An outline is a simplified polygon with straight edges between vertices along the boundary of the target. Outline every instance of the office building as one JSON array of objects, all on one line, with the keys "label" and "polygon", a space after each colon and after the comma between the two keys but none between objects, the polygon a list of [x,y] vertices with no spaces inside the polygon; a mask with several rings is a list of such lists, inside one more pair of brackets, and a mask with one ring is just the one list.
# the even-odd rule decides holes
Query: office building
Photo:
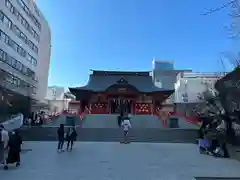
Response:
[{"label": "office building", "polygon": [[49,25],[33,0],[1,0],[0,3],[0,79],[2,105],[7,103],[13,106],[18,103],[23,101],[27,97],[35,100],[39,102],[43,101],[46,95],[48,80],[48,76],[51,51],[51,33]]},{"label": "office building", "polygon": [[204,100],[204,92],[207,92],[208,97],[209,96],[214,96],[216,92],[215,87],[214,87],[217,80],[221,78],[223,75],[222,73],[214,73],[186,72],[182,72],[178,74],[176,83],[175,84],[174,102],[175,102],[177,112],[184,112],[187,114],[191,114],[193,109],[194,108],[199,104],[200,104],[205,101]]},{"label": "office building", "polygon": [[155,60],[155,58],[152,62],[153,68],[153,70],[174,70],[174,61],[165,61]]},{"label": "office building", "polygon": [[[182,72],[191,72],[191,70],[178,70],[174,68],[174,61],[163,61],[155,60],[155,58],[152,62],[153,67],[152,68],[152,76],[154,84],[158,87],[166,89],[175,89],[175,82],[176,84],[178,74]],[[173,94],[168,98],[166,99],[165,103],[168,104],[173,104],[174,102],[174,94]]]}]

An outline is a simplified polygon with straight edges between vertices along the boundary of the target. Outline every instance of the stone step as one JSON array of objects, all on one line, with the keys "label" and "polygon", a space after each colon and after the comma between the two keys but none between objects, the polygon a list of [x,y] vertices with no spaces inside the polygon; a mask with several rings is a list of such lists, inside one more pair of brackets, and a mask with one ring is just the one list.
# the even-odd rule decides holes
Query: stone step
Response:
[{"label": "stone step", "polygon": [[[197,131],[190,129],[160,129],[156,128],[138,129],[134,129],[134,128],[129,131],[129,140],[133,142],[180,142],[195,143],[197,138]],[[115,128],[77,128],[78,137],[77,138],[78,141],[92,141],[113,142],[117,142],[123,140],[123,133],[122,129]],[[34,128],[22,130],[23,140],[28,141],[57,141],[57,127],[32,127]]]}]

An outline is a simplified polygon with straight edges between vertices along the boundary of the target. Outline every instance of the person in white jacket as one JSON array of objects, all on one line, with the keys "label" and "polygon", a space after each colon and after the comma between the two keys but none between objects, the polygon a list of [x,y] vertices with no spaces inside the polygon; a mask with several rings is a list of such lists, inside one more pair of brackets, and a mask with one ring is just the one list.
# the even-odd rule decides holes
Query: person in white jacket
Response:
[{"label": "person in white jacket", "polygon": [[3,159],[4,169],[8,169],[7,162],[8,154],[8,150],[9,134],[7,130],[6,131],[3,125],[0,125],[1,140],[0,144],[2,144],[3,152],[2,151],[3,155]]},{"label": "person in white jacket", "polygon": [[128,143],[127,138],[129,129],[131,128],[130,118],[127,114],[127,116],[123,117],[123,120],[121,125],[122,125],[124,133],[124,143]]}]

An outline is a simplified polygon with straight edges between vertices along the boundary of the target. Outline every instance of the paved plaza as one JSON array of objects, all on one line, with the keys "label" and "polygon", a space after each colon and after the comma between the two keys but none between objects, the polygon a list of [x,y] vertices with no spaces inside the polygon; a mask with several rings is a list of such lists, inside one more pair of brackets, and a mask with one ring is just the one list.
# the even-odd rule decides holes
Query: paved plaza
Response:
[{"label": "paved plaza", "polygon": [[56,151],[56,142],[25,142],[23,147],[22,160],[22,164],[20,168],[10,167],[8,171],[0,170],[0,179],[3,180],[64,180],[68,179],[71,180],[161,180],[190,180],[195,176],[215,176],[240,177],[240,162],[229,159],[221,159],[199,154],[196,145],[192,144],[162,143],[157,144],[149,143],[137,143],[125,144],[105,142],[98,143],[94,142],[76,142],[75,149],[71,152],[66,152],[59,154]]}]

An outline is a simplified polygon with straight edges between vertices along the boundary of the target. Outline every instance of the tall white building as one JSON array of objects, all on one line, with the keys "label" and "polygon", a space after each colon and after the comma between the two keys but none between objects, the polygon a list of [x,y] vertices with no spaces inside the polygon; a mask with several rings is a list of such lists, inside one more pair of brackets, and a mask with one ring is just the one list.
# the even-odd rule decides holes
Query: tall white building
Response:
[{"label": "tall white building", "polygon": [[177,76],[177,80],[175,84],[175,103],[197,103],[200,101],[199,96],[201,96],[204,91],[208,91],[210,90],[214,91],[214,88],[215,82],[223,75],[219,73],[207,73],[187,72],[180,72]]},{"label": "tall white building", "polygon": [[38,8],[33,0],[0,0],[0,73],[0,86],[12,92],[26,96],[30,96],[34,99],[41,101],[46,97],[47,88],[51,50],[51,33],[49,25],[43,15]]},{"label": "tall white building", "polygon": [[155,58],[152,62],[153,68],[153,70],[174,70],[174,61],[169,61],[155,60]]},{"label": "tall white building", "polygon": [[70,103],[71,99],[65,96],[65,91],[64,87],[52,86],[50,87],[48,87],[47,92],[46,98],[45,98],[48,104],[49,112],[50,113],[61,113],[63,111],[68,109],[69,101]]},{"label": "tall white building", "polygon": [[[161,88],[169,90],[174,90],[175,88],[175,82],[176,84],[178,74],[182,72],[191,72],[191,70],[176,70],[174,67],[174,61],[165,61],[155,60],[155,58],[152,62],[153,67],[152,71],[153,81],[155,85]],[[165,103],[169,104],[173,104],[174,102],[174,94],[167,99]]]},{"label": "tall white building", "polygon": [[52,86],[51,86],[47,88],[47,93],[45,99],[48,100],[63,100],[64,98],[65,91],[64,87]]}]

